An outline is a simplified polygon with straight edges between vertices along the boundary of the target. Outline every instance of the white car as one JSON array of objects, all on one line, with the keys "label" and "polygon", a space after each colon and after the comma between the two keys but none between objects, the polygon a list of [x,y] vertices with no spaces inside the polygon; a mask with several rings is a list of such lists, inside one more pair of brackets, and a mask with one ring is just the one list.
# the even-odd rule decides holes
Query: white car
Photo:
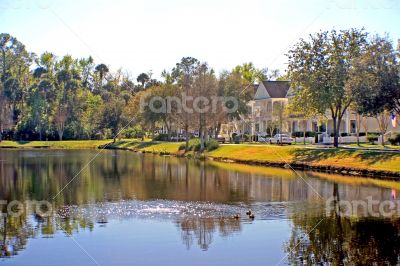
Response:
[{"label": "white car", "polygon": [[269,138],[265,137],[267,136],[258,135],[258,142],[269,142]]},{"label": "white car", "polygon": [[288,135],[286,134],[276,134],[275,136],[269,139],[269,141],[272,145],[272,143],[281,144],[292,144],[294,141],[295,140]]}]

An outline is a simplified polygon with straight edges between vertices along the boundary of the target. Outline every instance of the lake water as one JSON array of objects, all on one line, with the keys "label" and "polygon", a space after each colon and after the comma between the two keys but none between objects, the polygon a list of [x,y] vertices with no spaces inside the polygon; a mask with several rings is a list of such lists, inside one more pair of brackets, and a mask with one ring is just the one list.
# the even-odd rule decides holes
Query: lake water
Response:
[{"label": "lake water", "polygon": [[[359,209],[350,214],[336,211],[340,201],[347,202],[374,200],[396,204],[399,183],[311,172],[295,172],[291,170],[199,161],[122,151],[103,151],[91,150],[73,151],[41,150],[0,150],[0,199],[3,203],[0,221],[0,264],[9,265],[285,265],[395,265],[399,262],[400,246],[400,223],[397,212],[389,217],[378,217]],[[250,208],[256,216],[252,220],[245,214]],[[35,205],[31,201],[45,201],[51,203],[45,208],[43,203]],[[327,200],[334,205],[327,209]],[[371,209],[376,211],[379,207],[375,204]]]}]

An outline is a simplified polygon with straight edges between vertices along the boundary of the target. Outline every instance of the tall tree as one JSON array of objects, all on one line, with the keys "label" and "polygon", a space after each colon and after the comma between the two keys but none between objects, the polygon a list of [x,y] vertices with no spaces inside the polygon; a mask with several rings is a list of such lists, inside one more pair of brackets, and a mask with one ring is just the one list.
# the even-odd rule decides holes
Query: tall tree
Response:
[{"label": "tall tree", "polygon": [[293,84],[295,93],[302,91],[306,92],[302,94],[306,97],[313,103],[313,107],[323,116],[328,109],[333,123],[334,146],[338,148],[338,140],[342,118],[354,99],[353,87],[347,85],[354,59],[359,57],[363,52],[367,44],[367,35],[363,30],[352,29],[340,31],[322,32],[310,36],[309,40],[302,39],[288,52],[289,64],[289,78]]},{"label": "tall tree", "polygon": [[[192,97],[193,95],[193,91],[194,77],[198,67],[201,63],[196,58],[188,57],[183,57],[179,63],[173,68],[171,74],[174,81],[175,79],[177,83],[181,90],[181,93],[185,93],[185,96]],[[186,137],[185,149],[187,152],[189,145],[189,132],[192,122],[192,116],[194,115],[186,110],[182,110],[181,117],[180,121],[185,131]],[[189,104],[185,102],[186,105]]]},{"label": "tall tree", "polygon": [[205,148],[205,142],[208,138],[209,129],[212,124],[216,110],[215,111],[212,107],[213,96],[217,96],[217,81],[215,75],[214,70],[209,67],[206,63],[201,63],[197,68],[195,73],[194,86],[194,94],[193,105],[194,117],[197,117],[198,121],[198,126],[200,141],[200,151],[202,152]]},{"label": "tall tree", "polygon": [[142,74],[138,75],[137,79],[137,83],[138,81],[142,86],[144,88],[146,83],[150,80],[150,79],[149,75],[145,73],[140,73]]},{"label": "tall tree", "polygon": [[354,60],[353,67],[350,72],[350,78],[347,84],[353,88],[355,99],[353,105],[357,112],[370,117],[375,117],[379,125],[380,132],[382,135],[382,146],[384,143],[384,136],[390,121],[390,113],[395,111],[396,107],[396,100],[400,98],[400,83],[396,55],[391,42],[387,37],[374,36],[366,50],[360,57]]}]

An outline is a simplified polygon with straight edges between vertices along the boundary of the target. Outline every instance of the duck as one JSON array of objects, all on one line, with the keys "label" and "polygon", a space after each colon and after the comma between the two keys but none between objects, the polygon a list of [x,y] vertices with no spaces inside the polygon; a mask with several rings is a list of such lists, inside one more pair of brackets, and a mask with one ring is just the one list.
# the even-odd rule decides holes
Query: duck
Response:
[{"label": "duck", "polygon": [[255,215],[254,214],[250,214],[249,217],[250,219],[254,220],[255,219]]},{"label": "duck", "polygon": [[252,214],[252,212],[253,211],[249,210],[246,212],[246,216],[247,214],[248,216]]},{"label": "duck", "polygon": [[240,215],[238,214],[236,214],[232,217],[235,219],[240,219]]}]

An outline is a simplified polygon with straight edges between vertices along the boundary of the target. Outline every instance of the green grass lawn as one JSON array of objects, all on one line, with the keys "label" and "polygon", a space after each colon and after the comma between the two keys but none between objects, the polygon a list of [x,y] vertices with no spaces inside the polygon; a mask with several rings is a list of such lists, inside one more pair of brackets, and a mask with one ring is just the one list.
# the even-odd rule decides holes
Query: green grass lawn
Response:
[{"label": "green grass lawn", "polygon": [[353,147],[358,148],[356,147],[365,148],[382,149],[400,149],[400,146],[398,145],[385,145],[385,146],[374,144],[375,145],[364,143],[363,143],[359,145],[355,144],[349,144],[345,146],[348,146]]},{"label": "green grass lawn", "polygon": [[120,140],[115,143],[110,145],[109,147],[112,148],[120,148],[147,152],[160,153],[170,153],[172,154],[177,153],[182,142],[162,142],[154,141],[146,140],[148,141],[132,140]]},{"label": "green grass lawn", "polygon": [[134,150],[138,150],[148,152],[152,152],[159,153],[161,152],[176,153],[181,143],[165,142],[158,142],[147,139],[143,142],[138,139],[121,139],[112,144],[112,140],[90,140],[58,141],[25,141],[21,142],[15,141],[4,141],[0,142],[0,147],[9,148],[38,148],[61,149],[93,149],[101,147],[105,145],[110,148],[122,148]]},{"label": "green grass lawn", "polygon": [[246,161],[270,162],[274,163],[302,163],[314,166],[327,166],[344,167],[358,169],[378,170],[385,171],[400,172],[400,152],[384,152],[346,149],[322,148],[308,148],[296,146],[287,146],[267,145],[261,146],[244,144],[242,145],[223,145],[214,151],[207,154],[212,157]]},{"label": "green grass lawn", "polygon": [[66,141],[11,141],[4,141],[0,142],[0,147],[21,148],[38,148],[63,149],[93,149],[106,144],[112,142],[112,140],[83,140],[71,141]]}]

